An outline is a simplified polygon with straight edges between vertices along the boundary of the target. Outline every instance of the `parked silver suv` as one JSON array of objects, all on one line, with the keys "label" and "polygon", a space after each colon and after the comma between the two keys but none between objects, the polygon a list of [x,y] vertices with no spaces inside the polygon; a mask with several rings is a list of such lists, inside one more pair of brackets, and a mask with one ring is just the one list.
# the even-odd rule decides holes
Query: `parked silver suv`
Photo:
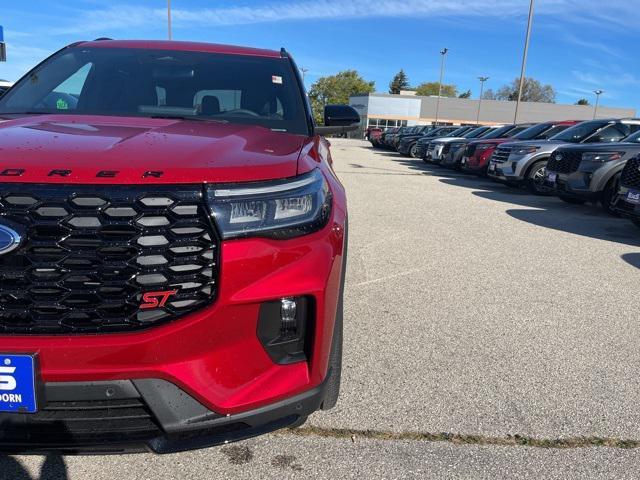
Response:
[{"label": "parked silver suv", "polygon": [[521,142],[505,143],[499,146],[494,153],[488,168],[488,175],[494,179],[516,185],[524,184],[533,194],[549,194],[549,188],[545,185],[546,169],[547,162],[552,154],[559,146],[569,144],[581,144],[611,142],[618,142],[640,129],[640,119],[605,119],[582,122],[547,140],[542,141],[538,140]]}]

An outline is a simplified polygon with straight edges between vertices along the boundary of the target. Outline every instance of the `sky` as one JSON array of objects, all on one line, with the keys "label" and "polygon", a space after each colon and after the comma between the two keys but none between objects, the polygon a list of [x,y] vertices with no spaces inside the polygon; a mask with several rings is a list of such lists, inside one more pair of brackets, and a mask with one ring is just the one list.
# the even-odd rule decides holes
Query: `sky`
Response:
[{"label": "sky", "polygon": [[[530,0],[238,0],[172,0],[174,39],[253,46],[277,49],[284,46],[306,71],[307,88],[320,77],[355,68],[366,80],[375,81],[376,91],[386,92],[391,79],[402,67],[413,85],[438,80],[440,65],[439,50],[449,48],[444,82],[457,84],[460,93],[470,89],[475,99],[479,93],[479,76],[490,76],[485,88],[496,90],[519,76]],[[594,89],[605,90],[600,102],[606,106],[640,108],[640,59],[635,50],[640,40],[640,0],[537,0],[526,74],[556,88],[558,103],[574,103],[583,96],[594,103]],[[8,0],[0,8],[0,25],[4,26],[9,61],[0,64],[0,79],[16,80],[34,65],[58,49],[75,41],[106,37],[121,39],[163,39],[167,37],[166,0],[30,0],[22,1]]]}]

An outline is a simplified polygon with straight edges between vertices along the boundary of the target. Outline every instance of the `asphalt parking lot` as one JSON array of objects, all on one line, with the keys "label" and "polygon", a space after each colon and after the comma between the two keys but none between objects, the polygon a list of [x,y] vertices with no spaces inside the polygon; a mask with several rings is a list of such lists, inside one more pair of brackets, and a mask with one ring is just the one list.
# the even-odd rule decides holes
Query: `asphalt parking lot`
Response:
[{"label": "asphalt parking lot", "polygon": [[333,140],[334,167],[348,190],[350,217],[350,257],[345,304],[346,340],[342,397],[335,411],[315,414],[302,430],[283,432],[220,448],[165,456],[141,455],[95,457],[0,457],[0,479],[78,479],[351,478],[636,478],[640,456],[640,442],[640,361],[637,293],[640,263],[640,231],[627,221],[608,217],[597,208],[569,206],[554,198],[538,197],[508,187],[372,149],[368,143],[350,140]]}]

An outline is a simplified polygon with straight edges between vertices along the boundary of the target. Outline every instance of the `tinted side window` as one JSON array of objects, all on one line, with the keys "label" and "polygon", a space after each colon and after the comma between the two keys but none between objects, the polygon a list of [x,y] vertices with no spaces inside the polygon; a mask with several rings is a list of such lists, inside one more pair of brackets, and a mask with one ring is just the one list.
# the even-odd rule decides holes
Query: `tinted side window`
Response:
[{"label": "tinted side window", "polygon": [[629,130],[626,125],[609,125],[588,139],[585,143],[616,142],[621,140],[629,134],[625,132]]}]

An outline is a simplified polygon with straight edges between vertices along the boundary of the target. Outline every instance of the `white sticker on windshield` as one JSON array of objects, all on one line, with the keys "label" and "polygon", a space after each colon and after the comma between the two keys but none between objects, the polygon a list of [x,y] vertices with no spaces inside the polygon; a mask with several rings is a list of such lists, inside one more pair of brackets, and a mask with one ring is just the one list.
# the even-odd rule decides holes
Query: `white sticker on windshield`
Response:
[{"label": "white sticker on windshield", "polygon": [[274,76],[276,75],[272,76],[272,83],[277,84],[283,84],[283,80],[281,76]]}]

